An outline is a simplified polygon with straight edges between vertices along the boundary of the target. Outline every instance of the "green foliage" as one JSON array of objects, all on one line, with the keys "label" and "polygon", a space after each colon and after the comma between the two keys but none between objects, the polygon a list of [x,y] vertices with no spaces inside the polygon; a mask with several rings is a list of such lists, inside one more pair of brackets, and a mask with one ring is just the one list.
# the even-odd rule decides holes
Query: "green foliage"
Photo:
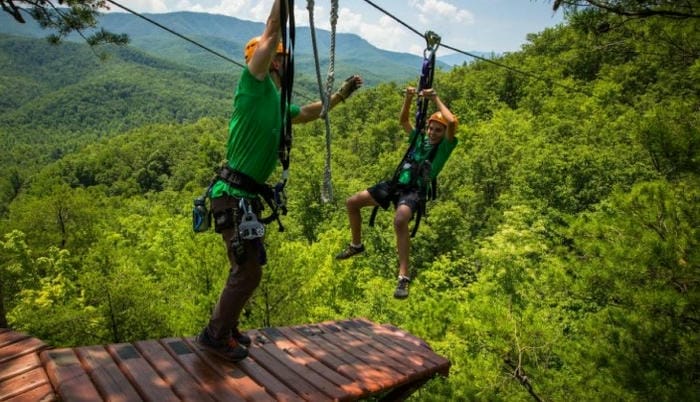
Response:
[{"label": "green foliage", "polygon": [[[106,2],[102,0],[78,0],[65,3],[69,8],[63,8],[64,2],[59,0],[57,4],[49,0],[24,0],[21,7],[30,6],[28,14],[37,22],[42,29],[48,29],[50,33],[48,37],[49,42],[56,44],[73,32],[80,34],[90,46],[106,43],[124,44],[129,41],[125,34],[117,34],[101,29],[86,36],[84,31],[96,27],[99,8],[106,8]],[[3,10],[14,18],[14,23],[27,23],[22,9],[15,4],[15,0],[3,0],[1,4]]]},{"label": "green foliage", "polygon": [[[334,198],[325,204],[321,199],[326,157],[325,126],[322,121],[296,127],[284,233],[269,225],[266,240],[268,259],[262,283],[240,320],[243,329],[360,317],[400,327],[420,337],[452,362],[449,378],[430,381],[412,400],[504,400],[669,401],[698,399],[698,343],[700,188],[698,157],[700,33],[696,19],[628,18],[591,9],[570,14],[568,25],[531,35],[523,51],[506,55],[498,61],[539,74],[531,77],[480,62],[436,74],[435,88],[460,120],[457,136],[460,143],[440,175],[437,200],[429,202],[428,213],[411,245],[411,296],[402,302],[392,298],[397,268],[391,212],[379,212],[374,228],[367,225],[370,209],[363,211],[363,241],[368,252],[345,262],[333,258],[350,240],[344,199],[392,175],[408,144],[397,122],[404,83],[386,83],[363,89],[331,112],[331,167]],[[0,247],[0,306],[10,325],[57,345],[79,345],[196,334],[207,321],[229,269],[222,242],[214,232],[194,234],[190,225],[191,201],[203,191],[223,156],[232,80],[216,84],[218,76],[199,73],[126,51],[118,57],[137,61],[139,67],[121,61],[109,66],[88,63],[71,67],[84,76],[101,69],[116,73],[110,81],[50,73],[63,68],[35,53],[38,63],[26,86],[10,80],[0,85],[18,96],[1,100],[0,137],[11,151],[1,159],[8,173],[0,182],[4,205]],[[25,155],[42,163],[22,161]]]}]

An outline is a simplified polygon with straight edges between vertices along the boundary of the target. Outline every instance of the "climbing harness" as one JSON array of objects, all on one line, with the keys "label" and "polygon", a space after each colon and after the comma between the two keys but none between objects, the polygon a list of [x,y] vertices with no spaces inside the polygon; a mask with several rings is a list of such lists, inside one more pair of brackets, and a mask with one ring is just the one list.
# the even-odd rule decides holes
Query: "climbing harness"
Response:
[{"label": "climbing harness", "polygon": [[336,29],[338,14],[338,0],[331,0],[331,11],[330,15],[331,31],[331,36],[329,62],[325,91],[322,84],[317,46],[313,12],[314,4],[314,0],[307,0],[307,8],[309,12],[309,21],[315,64],[317,80],[322,104],[322,108],[320,116],[324,118],[326,131],[325,139],[326,149],[322,195],[322,201],[325,203],[332,201],[333,197],[333,193],[331,177],[331,141],[330,120],[328,114],[330,110],[331,92],[333,87],[334,77],[335,51]]},{"label": "climbing harness", "polygon": [[[413,160],[417,144],[423,144],[425,140],[425,131],[428,102],[427,97],[417,96],[417,108],[415,116],[415,133],[412,138],[409,146],[401,161],[395,170],[389,185],[389,194],[395,195],[400,189],[399,177],[406,169],[410,170],[411,185],[417,187],[420,183],[419,196],[419,204],[416,212],[416,221],[411,232],[411,237],[415,237],[422,216],[427,215],[426,204],[428,198],[435,199],[437,182],[430,179],[431,165],[439,146],[433,146],[428,156],[420,165]],[[435,55],[440,43],[441,37],[429,30],[425,34],[426,46],[417,93],[432,86],[434,73]],[[373,227],[379,207],[375,206],[372,211],[368,225]]]}]

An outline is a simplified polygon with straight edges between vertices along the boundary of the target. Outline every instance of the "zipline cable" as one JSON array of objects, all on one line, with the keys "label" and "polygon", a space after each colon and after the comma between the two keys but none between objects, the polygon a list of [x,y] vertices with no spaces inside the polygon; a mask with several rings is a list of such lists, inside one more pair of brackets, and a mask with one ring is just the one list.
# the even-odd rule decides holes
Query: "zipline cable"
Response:
[{"label": "zipline cable", "polygon": [[187,41],[191,43],[236,65],[244,69],[245,65],[230,58],[191,39],[161,24],[151,19],[128,8],[118,3],[113,0],[106,0],[106,1],[147,21]]},{"label": "zipline cable", "polygon": [[[113,0],[105,0],[108,2],[150,23],[155,25],[164,30],[171,33],[176,36],[201,48],[206,51],[211,53],[242,68],[246,67],[245,65],[230,58],[224,55],[181,34],[143,15],[120,4]],[[312,101],[312,99],[305,95],[294,90],[294,94],[308,101]]]},{"label": "zipline cable", "polygon": [[[535,79],[544,81],[551,85],[557,86],[568,90],[581,93],[589,96],[592,94],[582,89],[573,87],[555,82],[545,77],[529,72],[518,69],[490,59],[479,56],[457,48],[441,43],[442,47],[449,49],[476,59],[508,70]],[[370,0],[363,0],[367,3],[405,27],[416,34],[422,37],[424,36],[420,32],[386,10],[380,7]]]}]

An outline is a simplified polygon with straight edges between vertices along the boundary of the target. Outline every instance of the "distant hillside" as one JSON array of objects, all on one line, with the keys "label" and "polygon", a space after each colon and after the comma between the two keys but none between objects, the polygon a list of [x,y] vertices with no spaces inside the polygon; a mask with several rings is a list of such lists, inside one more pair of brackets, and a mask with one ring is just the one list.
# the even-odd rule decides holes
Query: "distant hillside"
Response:
[{"label": "distant hillside", "polygon": [[107,136],[146,124],[194,121],[204,116],[225,118],[230,114],[231,96],[237,75],[231,74],[204,72],[153,57],[132,48],[108,47],[109,57],[103,61],[85,44],[69,43],[56,47],[42,40],[0,35],[0,68],[4,72],[0,88],[3,95],[0,99],[0,145],[3,149],[0,166],[36,161],[49,157],[55,159],[99,137]]},{"label": "distant hillside", "polygon": [[[113,32],[126,33],[130,39],[130,47],[136,48],[160,58],[209,71],[229,71],[236,66],[134,15],[125,13],[109,13],[102,16],[99,23],[100,27]],[[336,35],[336,75],[338,79],[354,73],[362,74],[368,85],[389,81],[400,82],[415,80],[418,76],[422,61],[420,56],[378,49],[357,35],[344,33]],[[226,16],[191,12],[177,12],[162,14],[144,14],[149,18],[201,44],[243,63],[242,50],[248,39],[261,33],[264,27],[262,23],[248,21]],[[310,31],[309,27],[297,27],[296,68],[299,75],[309,75],[315,79],[315,69]],[[5,13],[0,13],[0,33],[32,37],[46,37],[48,33],[31,20],[24,24],[18,24]],[[331,32],[317,29],[317,42],[322,74],[325,80]],[[79,42],[83,39],[76,35],[70,39]],[[447,69],[450,65],[441,63],[441,67]]]},{"label": "distant hillside", "polygon": [[[129,34],[131,44],[123,47],[107,46],[91,48],[77,34],[59,46],[51,46],[44,38],[51,32],[42,29],[29,17],[26,24],[19,24],[6,13],[0,13],[0,65],[5,79],[0,83],[0,144],[6,151],[0,157],[0,167],[56,159],[94,140],[148,124],[189,122],[207,116],[226,119],[230,113],[231,95],[241,68],[142,19],[127,13],[109,13],[101,16],[100,27],[115,32]],[[387,81],[402,84],[418,79],[423,58],[414,55],[380,50],[355,34],[338,34],[336,44],[335,87],[350,74],[360,73],[369,87]],[[201,13],[178,12],[165,14],[149,14],[149,18],[233,59],[243,62],[242,49],[248,39],[262,32],[263,24],[224,16]],[[315,68],[309,27],[299,27],[297,31],[295,93],[299,103],[318,98]],[[326,74],[330,36],[329,31],[317,30],[317,41],[323,80]]]}]

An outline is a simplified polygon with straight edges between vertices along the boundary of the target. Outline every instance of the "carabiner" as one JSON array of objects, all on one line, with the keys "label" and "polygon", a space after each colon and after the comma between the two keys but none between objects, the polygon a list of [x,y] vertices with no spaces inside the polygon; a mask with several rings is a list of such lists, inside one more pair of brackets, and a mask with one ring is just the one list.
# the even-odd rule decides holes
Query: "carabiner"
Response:
[{"label": "carabiner", "polygon": [[426,42],[426,48],[424,52],[424,58],[427,52],[435,52],[439,46],[441,41],[441,37],[432,31],[427,31],[424,35]]}]

